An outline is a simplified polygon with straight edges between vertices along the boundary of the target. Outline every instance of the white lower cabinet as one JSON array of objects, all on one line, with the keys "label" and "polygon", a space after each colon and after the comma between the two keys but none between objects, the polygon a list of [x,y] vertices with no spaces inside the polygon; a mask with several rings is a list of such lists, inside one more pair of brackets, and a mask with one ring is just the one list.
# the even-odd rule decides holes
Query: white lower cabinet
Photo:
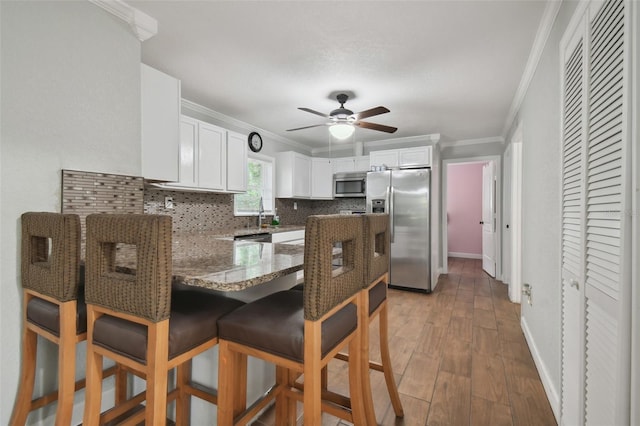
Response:
[{"label": "white lower cabinet", "polygon": [[305,232],[304,228],[299,230],[279,232],[272,233],[272,243],[294,242],[299,242],[301,241],[304,245]]}]

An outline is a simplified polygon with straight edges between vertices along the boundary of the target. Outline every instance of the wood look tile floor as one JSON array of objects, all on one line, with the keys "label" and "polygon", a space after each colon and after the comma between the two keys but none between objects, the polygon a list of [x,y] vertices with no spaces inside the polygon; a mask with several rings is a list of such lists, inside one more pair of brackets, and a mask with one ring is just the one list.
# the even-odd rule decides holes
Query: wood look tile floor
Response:
[{"label": "wood look tile floor", "polygon": [[[393,368],[405,414],[403,419],[396,418],[390,402],[382,373],[370,372],[376,416],[379,424],[388,425],[452,426],[457,425],[557,425],[520,326],[520,305],[508,301],[508,286],[489,277],[482,269],[480,260],[449,258],[449,274],[440,277],[439,284],[431,295],[389,289],[389,335]],[[330,389],[346,394],[348,388],[346,363],[335,360],[329,364],[329,379]],[[379,350],[378,319],[371,323],[371,359],[380,361]],[[254,422],[254,426],[275,426],[274,410],[270,409]],[[327,414],[323,414],[323,425],[334,426],[349,424]]]}]

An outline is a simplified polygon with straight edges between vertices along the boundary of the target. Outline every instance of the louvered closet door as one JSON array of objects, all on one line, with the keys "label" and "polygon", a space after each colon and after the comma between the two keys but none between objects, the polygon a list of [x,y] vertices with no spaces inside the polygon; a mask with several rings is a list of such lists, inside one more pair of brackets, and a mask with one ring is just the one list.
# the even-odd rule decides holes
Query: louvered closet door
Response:
[{"label": "louvered closet door", "polygon": [[562,73],[563,102],[562,121],[562,242],[561,250],[562,280],[562,423],[566,425],[578,425],[583,423],[584,413],[584,330],[584,300],[583,295],[584,271],[584,239],[585,231],[584,220],[586,121],[585,97],[586,89],[586,66],[584,48],[585,25],[579,25],[575,32],[570,32],[563,38],[561,56],[563,66]]},{"label": "louvered closet door", "polygon": [[628,159],[629,142],[628,138],[629,34],[628,4],[621,0],[594,1],[584,7],[579,6],[578,19],[573,21],[561,43],[562,75],[562,142],[563,146],[562,177],[562,425],[625,425],[629,423],[630,326],[630,232],[625,233],[626,221],[625,210],[630,198]]},{"label": "louvered closet door", "polygon": [[626,4],[621,0],[606,2],[590,15],[589,36],[588,139],[586,169],[586,280],[585,297],[586,307],[585,336],[586,348],[585,371],[586,378],[585,421],[589,425],[629,424],[629,299],[630,279],[628,274],[629,262],[624,263],[626,253],[623,247],[630,242],[630,234],[625,238],[624,210],[627,205],[626,165],[628,138],[627,124],[628,86],[627,70],[628,26],[625,17]]}]

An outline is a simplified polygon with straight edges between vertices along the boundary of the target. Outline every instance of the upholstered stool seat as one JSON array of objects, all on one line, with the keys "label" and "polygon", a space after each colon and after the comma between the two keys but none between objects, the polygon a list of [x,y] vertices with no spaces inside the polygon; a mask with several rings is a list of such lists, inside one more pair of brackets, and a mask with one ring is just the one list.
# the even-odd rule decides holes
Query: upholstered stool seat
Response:
[{"label": "upholstered stool seat", "polygon": [[[56,336],[60,336],[60,312],[59,305],[40,298],[33,298],[27,302],[27,311],[26,313],[27,321],[44,329]],[[79,296],[77,301],[76,324],[76,334],[81,334],[86,332],[87,328],[87,311],[83,296]]]},{"label": "upholstered stool seat", "polygon": [[[224,315],[243,305],[240,301],[213,294],[201,292],[180,291],[172,294],[168,339],[168,359],[170,360],[218,336],[218,330],[217,321]],[[147,326],[120,318],[105,314],[94,321],[93,340],[94,344],[141,363],[146,363],[147,333]]]},{"label": "upholstered stool seat", "polygon": [[[303,293],[299,291],[289,290],[275,293],[244,306],[224,317],[219,321],[220,333],[220,338],[245,345],[249,344],[256,349],[298,362],[303,362],[304,350],[304,320]],[[355,330],[357,326],[356,308],[353,304],[348,304],[322,323],[321,351],[323,358],[327,354]]]}]

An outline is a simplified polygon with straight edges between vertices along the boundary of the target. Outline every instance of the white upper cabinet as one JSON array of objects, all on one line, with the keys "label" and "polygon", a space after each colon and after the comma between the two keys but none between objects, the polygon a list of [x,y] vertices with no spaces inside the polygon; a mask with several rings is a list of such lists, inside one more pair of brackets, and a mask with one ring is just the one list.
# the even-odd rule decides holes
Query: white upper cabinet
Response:
[{"label": "white upper cabinet", "polygon": [[276,154],[276,196],[280,198],[311,198],[311,158],[299,153],[291,151],[281,152]]},{"label": "white upper cabinet", "polygon": [[420,167],[431,167],[432,157],[432,146],[422,146],[422,147],[376,151],[370,152],[370,166],[386,166],[387,168]]},{"label": "white upper cabinet", "polygon": [[365,172],[370,170],[370,160],[369,156],[358,156],[354,157],[354,171],[357,172]]},{"label": "white upper cabinet", "polygon": [[370,152],[370,166],[385,166],[389,168],[393,168],[398,167],[398,150],[386,150],[382,151],[378,151]]},{"label": "white upper cabinet", "polygon": [[326,158],[314,158],[292,151],[276,153],[276,197],[283,198],[326,199],[333,199],[332,187],[333,175],[333,160]]},{"label": "white upper cabinet", "polygon": [[311,188],[311,199],[333,199],[333,190],[332,186],[333,182],[333,171],[332,160],[327,158],[311,158],[312,163]]},{"label": "white upper cabinet", "polygon": [[369,156],[357,156],[353,157],[348,157],[336,158],[332,159],[333,169],[333,173],[356,172],[364,172],[369,170]]},{"label": "white upper cabinet", "polygon": [[200,122],[198,135],[198,186],[199,188],[217,190],[221,191],[226,189],[226,132],[223,128],[206,123]]},{"label": "white upper cabinet", "polygon": [[247,136],[239,133],[228,131],[227,134],[227,190],[231,192],[244,192],[247,188]]},{"label": "white upper cabinet", "polygon": [[399,167],[424,166],[431,166],[431,153],[432,149],[431,145],[426,147],[410,148],[398,150],[398,162]]},{"label": "white upper cabinet", "polygon": [[230,131],[218,126],[188,117],[182,116],[180,123],[180,132],[178,156],[179,170],[179,178],[177,182],[164,184],[164,188],[177,188],[185,190],[220,192],[241,192],[246,191],[247,156],[246,139],[244,135]]},{"label": "white upper cabinet", "polygon": [[150,180],[174,182],[179,180],[178,157],[180,134],[180,109],[181,95],[180,80],[172,77],[141,63],[141,168],[143,177]]}]

